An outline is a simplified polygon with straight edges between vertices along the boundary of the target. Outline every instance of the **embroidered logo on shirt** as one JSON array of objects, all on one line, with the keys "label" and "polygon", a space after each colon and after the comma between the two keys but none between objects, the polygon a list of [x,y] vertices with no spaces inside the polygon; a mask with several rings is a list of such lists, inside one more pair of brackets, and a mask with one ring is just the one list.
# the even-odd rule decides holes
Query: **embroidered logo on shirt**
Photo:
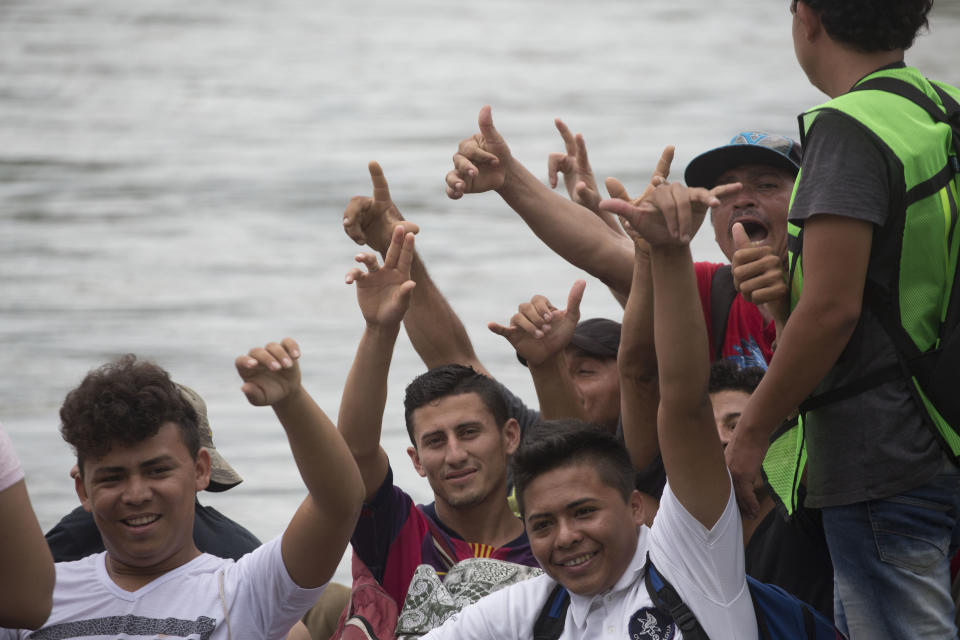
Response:
[{"label": "embroidered logo on shirt", "polygon": [[638,610],[631,616],[628,629],[630,640],[672,640],[676,635],[676,628],[671,618],[657,609],[644,607]]}]

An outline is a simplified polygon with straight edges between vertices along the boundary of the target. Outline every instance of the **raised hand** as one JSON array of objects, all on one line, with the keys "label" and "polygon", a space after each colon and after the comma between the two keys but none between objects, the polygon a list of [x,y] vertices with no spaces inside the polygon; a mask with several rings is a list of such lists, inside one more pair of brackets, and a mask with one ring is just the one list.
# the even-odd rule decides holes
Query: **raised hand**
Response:
[{"label": "raised hand", "polygon": [[[649,182],[644,191],[639,198],[631,199],[624,185],[616,178],[610,177],[605,180],[605,186],[611,198],[633,204],[647,198],[655,187],[665,184],[669,175],[675,151],[675,146],[669,145],[662,152]],[[644,250],[649,248],[647,242],[630,226],[629,221],[620,216],[620,221],[623,229],[634,242],[637,247]]]},{"label": "raised hand", "polygon": [[256,406],[274,405],[297,394],[302,392],[300,371],[297,360],[300,356],[299,345],[291,338],[285,338],[280,343],[272,342],[263,347],[257,347],[250,350],[247,355],[239,356],[234,363],[243,382],[241,389],[250,403]]},{"label": "raised hand", "polygon": [[391,198],[387,181],[379,164],[375,161],[371,161],[368,166],[373,186],[373,197],[355,196],[350,200],[343,215],[343,227],[348,236],[358,244],[365,244],[382,254],[386,252],[395,226],[403,225],[405,232],[418,233],[419,227],[415,224],[405,220]]},{"label": "raised hand", "polygon": [[601,213],[598,206],[601,199],[593,172],[588,159],[584,138],[579,133],[574,136],[567,126],[560,118],[555,118],[555,125],[565,144],[565,153],[555,152],[548,155],[548,177],[551,188],[556,188],[558,184],[558,172],[563,175],[564,184],[571,200],[599,214]]},{"label": "raised hand", "polygon": [[732,229],[735,251],[732,262],[732,271],[735,287],[747,301],[758,305],[764,305],[779,326],[785,322],[789,309],[788,290],[782,260],[774,251],[772,247],[751,241],[742,224],[738,222],[734,224]]},{"label": "raised hand", "polygon": [[741,185],[737,183],[722,185],[710,190],[687,187],[679,183],[664,184],[653,188],[647,197],[630,202],[617,198],[608,199],[601,202],[601,208],[621,216],[627,220],[633,229],[653,246],[684,245],[689,244],[702,222],[709,208],[720,204],[719,198],[740,189]]},{"label": "raised hand", "polygon": [[580,305],[586,285],[585,280],[576,280],[569,293],[566,308],[559,311],[546,297],[539,295],[533,297],[531,301],[520,305],[517,313],[511,318],[510,325],[505,327],[494,322],[488,323],[488,328],[493,332],[506,338],[522,358],[531,366],[539,365],[562,350],[569,344],[580,317]]},{"label": "raised hand", "polygon": [[354,259],[366,267],[366,271],[358,267],[353,268],[346,274],[345,281],[348,285],[356,282],[358,303],[362,314],[368,326],[379,326],[398,327],[409,305],[411,292],[417,284],[409,278],[414,249],[414,236],[412,232],[406,232],[403,225],[397,225],[394,229],[384,260],[383,268],[379,267],[376,255],[369,253],[360,253]]},{"label": "raised hand", "polygon": [[454,169],[446,175],[446,194],[452,199],[458,199],[466,193],[478,193],[501,188],[507,178],[507,170],[512,157],[508,146],[494,126],[490,105],[481,108],[478,118],[479,133],[461,141],[453,158]]}]

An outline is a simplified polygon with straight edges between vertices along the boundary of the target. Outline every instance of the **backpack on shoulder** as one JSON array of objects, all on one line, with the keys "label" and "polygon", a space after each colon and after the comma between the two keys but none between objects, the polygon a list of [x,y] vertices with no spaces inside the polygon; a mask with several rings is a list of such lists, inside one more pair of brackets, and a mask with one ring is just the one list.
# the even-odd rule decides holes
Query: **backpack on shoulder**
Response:
[{"label": "backpack on shoulder", "polygon": [[352,554],[352,564],[353,584],[349,603],[341,615],[337,628],[329,640],[395,640],[395,629],[399,614],[399,608],[393,597],[386,592],[354,550]]},{"label": "backpack on shoulder", "polygon": [[[777,586],[757,581],[747,575],[747,582],[753,602],[757,625],[759,640],[845,640],[845,636],[823,615],[791,594]],[[681,598],[673,586],[661,575],[647,554],[645,584],[652,601],[659,612],[668,616],[682,633],[684,640],[710,640],[695,615]],[[569,592],[558,583],[549,596],[534,625],[533,640],[556,640],[562,635],[567,610],[570,601]]]}]

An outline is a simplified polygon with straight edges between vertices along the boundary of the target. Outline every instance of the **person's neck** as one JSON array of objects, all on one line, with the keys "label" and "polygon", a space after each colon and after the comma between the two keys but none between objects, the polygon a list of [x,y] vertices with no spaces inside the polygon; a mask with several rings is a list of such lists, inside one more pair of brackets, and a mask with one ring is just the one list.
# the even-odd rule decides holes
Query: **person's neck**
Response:
[{"label": "person's neck", "polygon": [[848,92],[853,88],[855,84],[868,75],[883,67],[903,61],[904,53],[902,49],[881,52],[865,53],[856,51],[835,43],[831,43],[831,52],[822,58],[824,60],[820,82],[815,83],[817,87],[831,98],[835,98]]},{"label": "person's neck", "polygon": [[466,541],[483,544],[498,548],[507,544],[523,533],[523,522],[511,511],[504,488],[503,492],[495,491],[499,499],[492,499],[492,495],[482,502],[470,507],[453,507],[441,499],[436,499],[435,505],[437,516],[444,525],[458,534]]},{"label": "person's neck", "polygon": [[122,589],[129,592],[135,592],[161,576],[189,562],[202,554],[192,543],[189,547],[174,555],[153,565],[143,566],[128,564],[119,560],[108,550],[105,555],[105,566],[108,574],[114,583]]},{"label": "person's neck", "polygon": [[775,502],[766,489],[758,489],[755,492],[759,507],[756,517],[752,518],[748,518],[742,517],[743,543],[746,548],[757,528],[775,507]]}]

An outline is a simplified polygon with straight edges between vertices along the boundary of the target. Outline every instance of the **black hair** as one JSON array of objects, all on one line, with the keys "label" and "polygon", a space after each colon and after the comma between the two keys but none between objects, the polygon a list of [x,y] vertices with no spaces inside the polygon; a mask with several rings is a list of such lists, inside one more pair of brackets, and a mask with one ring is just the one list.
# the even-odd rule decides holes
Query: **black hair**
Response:
[{"label": "black hair", "polygon": [[723,359],[711,363],[708,392],[713,393],[728,390],[736,390],[752,394],[758,385],[765,372],[763,368],[758,366],[746,367],[739,367],[733,360]]},{"label": "black hair", "polygon": [[407,386],[404,399],[406,428],[412,444],[417,446],[414,436],[412,415],[415,410],[444,397],[469,393],[476,393],[493,417],[498,428],[502,428],[509,418],[507,405],[499,386],[494,380],[465,365],[451,364],[434,368],[417,377]]},{"label": "black hair", "polygon": [[817,13],[831,38],[864,53],[909,49],[920,30],[929,27],[927,17],[934,0],[801,0]]},{"label": "black hair", "polygon": [[131,446],[156,435],[162,425],[172,422],[179,426],[182,438],[191,456],[195,459],[201,445],[196,411],[184,398],[165,370],[151,362],[137,360],[133,354],[129,354],[89,372],[78,387],[68,393],[60,410],[62,438],[74,448],[81,473],[85,459],[103,457],[115,446]]},{"label": "black hair", "polygon": [[634,472],[627,449],[618,439],[599,426],[573,419],[541,421],[527,429],[511,463],[517,502],[522,516],[525,512],[524,491],[535,478],[554,469],[585,463],[593,466],[603,484],[615,488],[627,502],[634,489]]}]

